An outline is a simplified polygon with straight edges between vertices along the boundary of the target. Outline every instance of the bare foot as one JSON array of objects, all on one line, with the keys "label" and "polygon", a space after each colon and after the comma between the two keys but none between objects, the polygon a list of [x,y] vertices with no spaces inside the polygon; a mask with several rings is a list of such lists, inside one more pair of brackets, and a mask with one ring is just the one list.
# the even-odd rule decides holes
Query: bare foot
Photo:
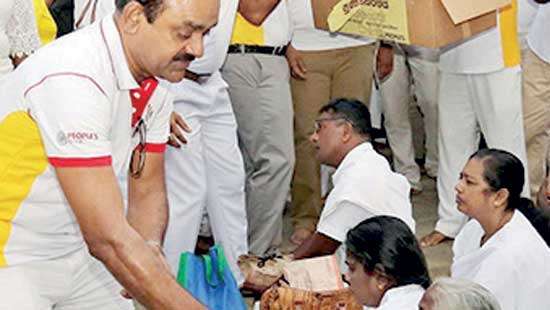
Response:
[{"label": "bare foot", "polygon": [[449,237],[439,232],[434,230],[429,234],[425,236],[422,238],[420,243],[421,247],[431,247],[452,239],[452,238]]},{"label": "bare foot", "polygon": [[301,245],[308,237],[312,235],[313,232],[311,230],[304,228],[296,228],[290,238],[290,240],[293,244],[297,245]]}]

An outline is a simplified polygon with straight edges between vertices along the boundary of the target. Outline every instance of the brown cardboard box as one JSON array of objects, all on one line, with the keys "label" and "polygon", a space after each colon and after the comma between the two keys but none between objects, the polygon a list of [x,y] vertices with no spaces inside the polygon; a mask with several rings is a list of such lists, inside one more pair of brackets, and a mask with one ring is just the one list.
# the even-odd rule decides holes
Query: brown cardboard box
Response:
[{"label": "brown cardboard box", "polygon": [[496,9],[510,5],[511,0],[311,0],[313,10],[315,25],[318,28],[331,31],[359,35],[406,44],[410,44],[436,48],[460,41],[495,26],[496,22]]}]

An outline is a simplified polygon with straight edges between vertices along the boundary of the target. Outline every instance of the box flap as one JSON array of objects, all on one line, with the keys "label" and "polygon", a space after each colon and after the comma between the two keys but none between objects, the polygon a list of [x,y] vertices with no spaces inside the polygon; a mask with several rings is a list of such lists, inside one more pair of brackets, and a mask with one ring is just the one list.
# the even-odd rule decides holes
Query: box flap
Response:
[{"label": "box flap", "polygon": [[458,24],[473,18],[506,6],[511,4],[511,0],[441,0],[446,10],[455,24]]}]

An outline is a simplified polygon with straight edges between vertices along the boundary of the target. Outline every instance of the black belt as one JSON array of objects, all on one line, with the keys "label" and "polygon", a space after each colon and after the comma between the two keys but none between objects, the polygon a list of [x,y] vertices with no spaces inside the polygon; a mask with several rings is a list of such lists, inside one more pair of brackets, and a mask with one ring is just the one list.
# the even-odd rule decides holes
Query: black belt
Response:
[{"label": "black belt", "polygon": [[279,46],[275,47],[271,46],[247,45],[239,44],[231,44],[228,49],[228,53],[249,53],[266,54],[280,56],[284,56],[286,53],[287,46]]}]

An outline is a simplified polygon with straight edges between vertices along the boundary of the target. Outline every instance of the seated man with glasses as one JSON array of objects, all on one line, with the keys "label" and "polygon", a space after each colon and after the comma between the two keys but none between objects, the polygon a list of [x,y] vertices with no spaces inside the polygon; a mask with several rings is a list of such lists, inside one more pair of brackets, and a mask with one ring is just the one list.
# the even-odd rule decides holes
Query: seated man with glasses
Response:
[{"label": "seated man with glasses", "polygon": [[410,186],[406,178],[392,171],[389,164],[385,158],[374,150],[370,142],[372,129],[370,119],[370,114],[366,106],[357,100],[337,99],[321,108],[319,117],[315,122],[315,131],[309,138],[315,146],[317,158],[321,163],[337,168],[332,177],[334,187],[327,198],[315,233],[303,242],[294,253],[294,258],[298,259],[333,254],[337,250],[342,269],[346,251],[340,246],[345,240],[348,231],[364,220],[374,216],[383,215],[394,216],[402,220],[414,231],[415,225],[412,215],[411,204],[409,198]]}]

